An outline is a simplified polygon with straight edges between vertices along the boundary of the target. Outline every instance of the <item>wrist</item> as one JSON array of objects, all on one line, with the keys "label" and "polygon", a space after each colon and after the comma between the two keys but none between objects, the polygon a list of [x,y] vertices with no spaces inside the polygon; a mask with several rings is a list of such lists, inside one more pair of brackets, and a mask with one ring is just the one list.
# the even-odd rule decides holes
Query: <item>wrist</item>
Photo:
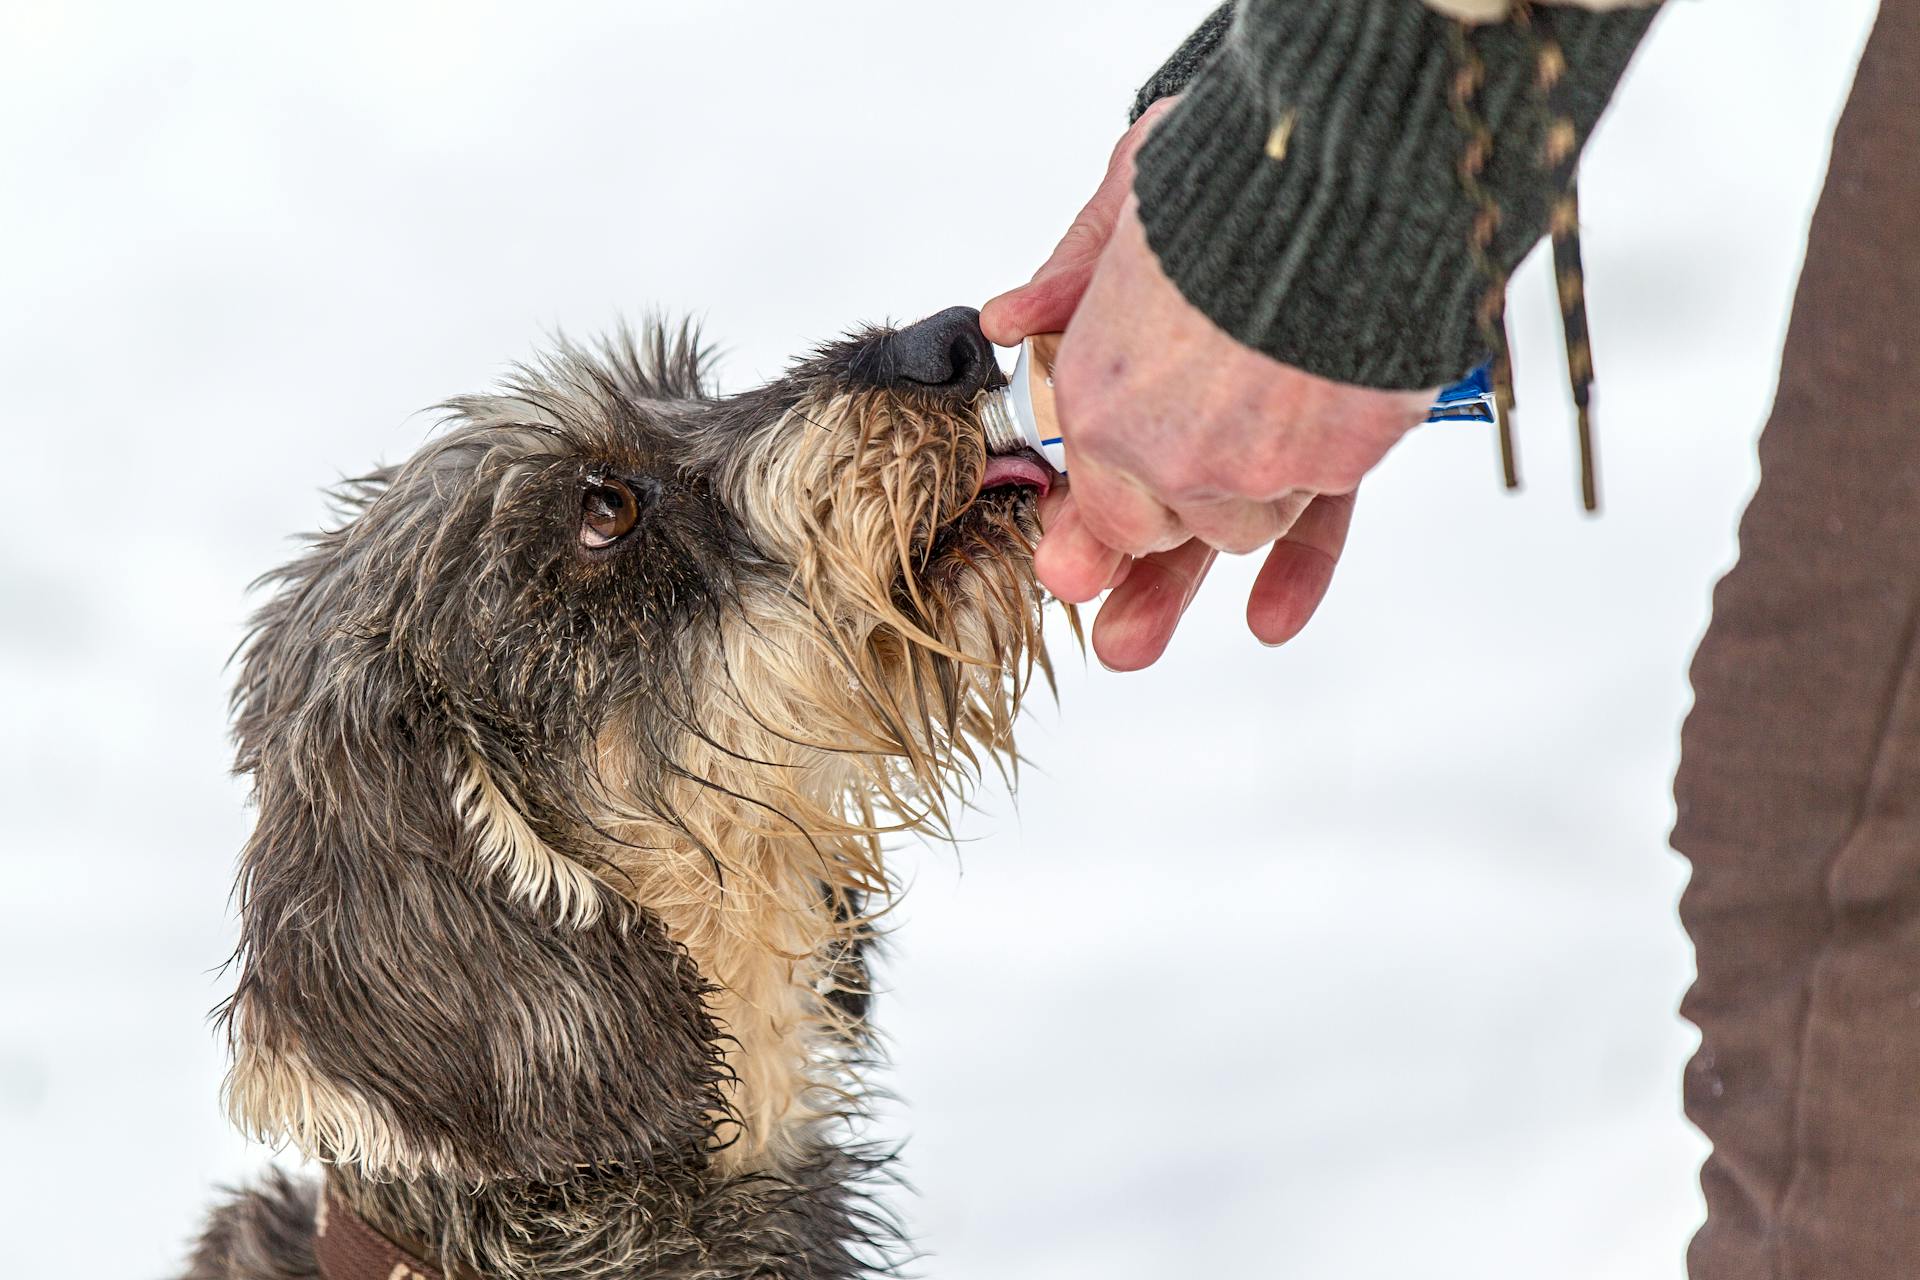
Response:
[{"label": "wrist", "polygon": [[[1246,0],[1220,51],[1141,150],[1134,180],[1147,241],[1182,294],[1233,337],[1290,365],[1345,383],[1406,390],[1451,382],[1489,355],[1475,312],[1492,276],[1502,279],[1543,233],[1556,189],[1540,163],[1546,122],[1534,89],[1537,47],[1531,30],[1505,23],[1459,36],[1485,73],[1473,101],[1495,144],[1479,180],[1500,210],[1484,261],[1474,249],[1475,220],[1482,212],[1458,176],[1466,139],[1448,97],[1458,72],[1454,26],[1415,0]],[[1651,14],[1536,12],[1533,19],[1567,51],[1566,94],[1575,106],[1576,147],[1584,141]]]}]

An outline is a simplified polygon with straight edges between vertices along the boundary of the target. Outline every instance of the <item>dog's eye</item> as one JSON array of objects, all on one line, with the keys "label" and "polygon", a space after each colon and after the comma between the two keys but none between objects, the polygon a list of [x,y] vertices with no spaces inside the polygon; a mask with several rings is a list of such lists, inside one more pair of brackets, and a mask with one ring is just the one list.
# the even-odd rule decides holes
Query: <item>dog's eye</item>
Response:
[{"label": "dog's eye", "polygon": [[611,545],[632,530],[638,520],[638,503],[631,487],[616,479],[598,479],[590,482],[583,492],[579,539],[584,548],[601,549]]}]

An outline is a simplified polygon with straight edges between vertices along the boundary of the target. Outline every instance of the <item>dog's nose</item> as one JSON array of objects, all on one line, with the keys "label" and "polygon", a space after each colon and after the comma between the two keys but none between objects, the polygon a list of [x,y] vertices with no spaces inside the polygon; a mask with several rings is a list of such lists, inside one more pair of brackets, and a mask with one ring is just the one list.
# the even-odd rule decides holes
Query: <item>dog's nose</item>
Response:
[{"label": "dog's nose", "polygon": [[963,306],[950,308],[900,330],[889,339],[892,370],[898,380],[951,392],[959,399],[970,400],[1000,372],[992,347],[980,330],[978,310]]}]

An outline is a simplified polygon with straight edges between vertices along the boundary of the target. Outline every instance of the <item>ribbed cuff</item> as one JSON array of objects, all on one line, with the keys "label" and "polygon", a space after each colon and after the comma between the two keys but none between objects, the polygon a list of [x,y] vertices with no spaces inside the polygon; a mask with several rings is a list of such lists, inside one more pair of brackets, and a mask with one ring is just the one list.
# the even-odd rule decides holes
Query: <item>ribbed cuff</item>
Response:
[{"label": "ribbed cuff", "polygon": [[[1474,261],[1471,238],[1478,208],[1463,186],[1457,168],[1466,140],[1447,98],[1456,71],[1448,23],[1416,0],[1244,0],[1216,54],[1141,150],[1135,183],[1149,243],[1181,293],[1235,338],[1290,365],[1345,383],[1409,390],[1452,382],[1489,355],[1474,315],[1489,282]],[[1511,23],[1469,28],[1468,42],[1486,71],[1474,105],[1495,140],[1481,183],[1500,205],[1500,223],[1487,254],[1500,272],[1510,271],[1544,232],[1556,192],[1541,157],[1546,117],[1534,86],[1538,57],[1534,37]],[[1568,66],[1555,98],[1576,125],[1576,146],[1583,145],[1653,15],[1648,9],[1600,13],[1535,7],[1534,28],[1561,45]]]},{"label": "ribbed cuff", "polygon": [[1129,117],[1134,122],[1157,100],[1181,92],[1204,67],[1223,39],[1231,24],[1234,5],[1229,1],[1211,13],[1137,92]]}]

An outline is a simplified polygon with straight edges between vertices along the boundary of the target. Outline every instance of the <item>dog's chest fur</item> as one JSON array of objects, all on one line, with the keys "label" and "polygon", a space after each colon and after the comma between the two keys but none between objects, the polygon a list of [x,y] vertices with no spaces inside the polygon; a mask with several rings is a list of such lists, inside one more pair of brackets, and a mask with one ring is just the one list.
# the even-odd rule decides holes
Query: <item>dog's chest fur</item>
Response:
[{"label": "dog's chest fur", "polygon": [[714,856],[631,830],[620,833],[639,847],[614,855],[623,890],[660,919],[672,940],[685,947],[712,990],[707,1003],[722,1033],[724,1059],[731,1077],[723,1089],[731,1113],[718,1128],[724,1144],[713,1157],[724,1174],[786,1167],[812,1147],[820,1121],[839,1112],[861,1030],[845,996],[865,997],[864,972],[857,953],[861,921],[842,885],[829,884],[822,871],[837,859],[804,840],[742,834]]}]

